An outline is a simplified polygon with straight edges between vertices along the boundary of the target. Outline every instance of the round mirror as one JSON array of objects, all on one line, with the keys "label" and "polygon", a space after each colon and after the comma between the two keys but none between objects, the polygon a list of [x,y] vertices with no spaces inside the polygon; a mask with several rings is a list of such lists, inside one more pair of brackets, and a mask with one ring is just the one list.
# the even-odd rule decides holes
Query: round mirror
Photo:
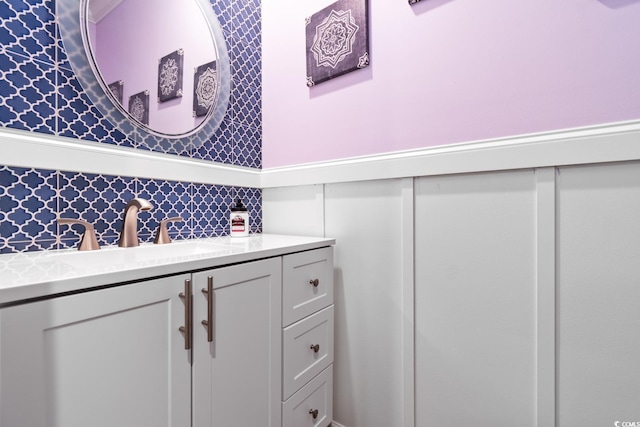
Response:
[{"label": "round mirror", "polygon": [[219,126],[228,106],[230,87],[229,59],[220,25],[208,0],[67,0],[57,0],[57,13],[64,47],[75,74],[92,101],[107,119],[129,137],[152,148],[169,144],[170,148],[161,151],[180,151],[203,144]]}]

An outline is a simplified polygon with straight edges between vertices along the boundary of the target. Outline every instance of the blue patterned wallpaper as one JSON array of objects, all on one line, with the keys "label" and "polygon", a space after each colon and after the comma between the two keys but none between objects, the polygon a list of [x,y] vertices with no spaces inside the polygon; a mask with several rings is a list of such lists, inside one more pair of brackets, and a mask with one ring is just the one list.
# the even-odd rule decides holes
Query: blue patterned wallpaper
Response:
[{"label": "blue patterned wallpaper", "polygon": [[[135,196],[147,198],[155,207],[151,212],[140,212],[140,239],[150,241],[160,220],[170,216],[182,216],[185,222],[170,224],[169,231],[172,238],[193,238],[228,234],[228,208],[236,198],[241,197],[249,207],[253,232],[261,231],[261,193],[259,189],[145,179],[140,177],[120,177],[61,171],[29,169],[0,164],[0,253],[77,246],[80,227],[58,226],[55,221],[56,216],[84,219],[94,224],[100,244],[114,244],[118,239],[125,202]],[[0,0],[0,124],[5,127],[147,150],[124,135],[105,120],[83,91],[67,60],[54,17],[55,0]],[[220,127],[203,146],[175,154],[170,154],[234,165],[261,168],[261,16],[259,0],[210,0],[221,24],[229,52],[232,82],[229,109]],[[170,152],[160,144],[152,151]]]}]

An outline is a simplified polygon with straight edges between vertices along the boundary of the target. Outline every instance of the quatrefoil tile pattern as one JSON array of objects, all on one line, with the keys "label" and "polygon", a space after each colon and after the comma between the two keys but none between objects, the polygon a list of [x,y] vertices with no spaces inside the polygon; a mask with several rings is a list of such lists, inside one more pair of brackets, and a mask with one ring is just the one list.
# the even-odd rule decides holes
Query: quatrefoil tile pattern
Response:
[{"label": "quatrefoil tile pattern", "polygon": [[83,232],[83,227],[78,225],[57,225],[56,217],[79,219],[91,223],[94,227],[98,241],[103,246],[117,244],[120,235],[125,207],[128,201],[135,197],[146,198],[153,206],[153,210],[138,212],[138,233],[140,242],[152,242],[159,224],[164,218],[181,217],[183,221],[170,223],[168,229],[170,237],[177,240],[229,235],[228,219],[230,206],[240,197],[250,213],[251,232],[262,232],[262,191],[257,189],[184,182],[35,169],[1,166],[0,171],[0,253],[16,252],[77,247]]},{"label": "quatrefoil tile pattern", "polygon": [[68,70],[72,70],[71,64],[69,62],[64,46],[60,32],[59,28],[60,27],[56,26],[56,61],[59,67]]},{"label": "quatrefoil tile pattern", "polygon": [[56,171],[19,168],[9,168],[3,165],[0,169],[0,253],[17,251],[50,249],[56,245],[56,225],[55,221],[58,203],[57,188],[57,175]]},{"label": "quatrefoil tile pattern", "polygon": [[[261,168],[261,101],[261,23],[260,0],[209,0],[222,26],[231,64],[231,94],[228,109],[219,129],[198,146],[178,146],[167,138],[144,140],[134,134],[126,136],[106,119],[84,91],[71,68],[55,17],[55,0],[2,0],[0,8],[0,126],[164,153],[244,167]],[[139,214],[141,241],[152,241],[158,222],[169,216],[181,216],[185,221],[169,225],[169,235],[176,239],[228,235],[228,211],[235,199],[240,196],[249,208],[253,233],[262,229],[261,190],[195,183],[144,179],[139,177],[122,177],[97,174],[43,170],[0,165],[0,252],[18,252],[77,246],[83,227],[56,224],[55,217],[60,216],[86,220],[94,225],[100,245],[117,244],[126,201],[137,196],[149,198],[155,207],[153,211]]]},{"label": "quatrefoil tile pattern", "polygon": [[261,46],[261,18],[260,5],[250,1],[241,0],[241,1],[232,2],[236,6],[233,22],[233,32],[234,36],[239,37],[246,41],[246,42],[255,46]]},{"label": "quatrefoil tile pattern", "polygon": [[[243,138],[232,133],[243,129],[239,125],[261,131],[261,21],[260,0],[210,0],[223,30],[231,63],[232,92],[226,117],[227,127],[211,136],[204,147],[178,146],[168,139],[137,141],[134,134],[128,138],[108,122],[87,96],[72,71],[55,17],[55,0],[4,0],[0,4],[0,16],[3,24],[0,29],[0,125],[7,127],[142,149],[247,167],[255,167],[262,164],[244,155],[230,155],[237,149],[235,142]],[[261,152],[260,147],[253,147],[252,152]],[[249,158],[251,163],[237,163]]]},{"label": "quatrefoil tile pattern", "polygon": [[181,217],[182,221],[170,223],[168,229],[171,239],[187,239],[191,237],[192,221],[192,184],[188,183],[162,180],[138,179],[138,196],[149,201],[154,206],[151,211],[139,213],[139,238],[143,241],[151,241],[161,221],[170,218]]},{"label": "quatrefoil tile pattern", "polygon": [[260,189],[241,187],[235,187],[233,193],[232,200],[241,199],[248,210],[250,221],[250,233],[262,233],[262,193]]},{"label": "quatrefoil tile pattern", "polygon": [[55,37],[54,0],[13,0],[0,2],[0,18],[2,22],[0,29],[0,45],[7,50],[38,61],[53,64],[55,60]]},{"label": "quatrefoil tile pattern", "polygon": [[229,164],[233,164],[234,143],[229,144],[233,141],[233,124],[230,118],[225,118],[213,136],[207,141],[193,151],[193,157],[199,159],[216,161],[217,162]]},{"label": "quatrefoil tile pattern", "polygon": [[224,1],[216,0],[211,0],[211,4],[221,26],[223,31],[228,34],[231,34],[233,30],[232,28],[234,13],[234,4],[237,0]]},{"label": "quatrefoil tile pattern", "polygon": [[56,78],[54,65],[35,60],[27,56],[6,51],[0,51],[0,117],[3,126],[49,134],[54,134],[56,126],[55,118],[56,112],[55,108],[56,92],[55,80]]},{"label": "quatrefoil tile pattern", "polygon": [[237,125],[234,133],[233,134],[235,139],[234,148],[235,163],[245,165],[256,168],[261,168],[261,131],[252,127],[240,125]]},{"label": "quatrefoil tile pattern", "polygon": [[206,184],[193,184],[193,200],[194,204],[193,217],[193,238],[200,238],[212,235],[225,235],[229,229],[229,208],[232,203],[232,196],[233,188],[226,186],[217,186]]},{"label": "quatrefoil tile pattern", "polygon": [[[59,207],[60,217],[67,218],[81,219],[94,225],[97,239],[101,245],[110,245],[117,241],[122,225],[122,216],[126,203],[135,196],[135,180],[131,178],[126,178],[94,174],[85,174],[69,172],[60,172],[59,176],[60,203]],[[82,233],[82,226],[59,225],[60,242],[63,247],[75,246],[81,237]]]},{"label": "quatrefoil tile pattern", "polygon": [[262,76],[261,73],[261,50],[256,49],[255,45],[250,44],[245,41],[240,39],[232,38],[232,43],[230,43],[230,51],[229,51],[231,70],[234,82],[239,85],[245,87],[250,87],[260,89]]},{"label": "quatrefoil tile pattern", "polygon": [[58,89],[59,93],[58,100],[58,135],[74,138],[130,147],[135,147],[134,141],[128,138],[103,117],[87,96],[72,71],[60,67],[58,74]]},{"label": "quatrefoil tile pattern", "polygon": [[260,89],[252,86],[246,86],[233,81],[231,91],[231,101],[230,105],[232,112],[233,123],[238,123],[258,129],[261,125],[262,110],[261,103],[261,93]]}]

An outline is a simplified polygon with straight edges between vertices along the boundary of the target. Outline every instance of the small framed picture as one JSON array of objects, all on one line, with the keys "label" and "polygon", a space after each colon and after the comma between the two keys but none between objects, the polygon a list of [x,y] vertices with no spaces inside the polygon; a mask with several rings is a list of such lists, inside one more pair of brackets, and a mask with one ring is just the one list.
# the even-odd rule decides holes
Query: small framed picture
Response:
[{"label": "small framed picture", "polygon": [[183,49],[179,49],[160,59],[158,66],[158,102],[163,102],[180,97],[182,97],[183,79],[183,57],[184,53]]},{"label": "small framed picture", "polygon": [[111,92],[116,100],[122,105],[123,101],[123,88],[124,84],[122,80],[119,80],[108,85],[108,87]]},{"label": "small framed picture", "polygon": [[194,83],[193,106],[193,117],[201,117],[207,114],[215,101],[218,88],[218,77],[216,60],[199,66],[194,69]]},{"label": "small framed picture", "polygon": [[370,64],[369,51],[368,16],[368,0],[339,0],[306,19],[307,85],[310,87],[349,72],[366,67]]},{"label": "small framed picture", "polygon": [[129,106],[128,110],[132,117],[142,124],[147,125],[149,124],[149,91],[145,90],[129,97]]}]

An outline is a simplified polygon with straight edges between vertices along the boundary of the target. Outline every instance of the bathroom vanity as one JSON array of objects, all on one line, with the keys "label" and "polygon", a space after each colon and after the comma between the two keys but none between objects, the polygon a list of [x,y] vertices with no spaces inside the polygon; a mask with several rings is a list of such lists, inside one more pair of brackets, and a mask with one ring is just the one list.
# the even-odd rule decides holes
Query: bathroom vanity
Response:
[{"label": "bathroom vanity", "polygon": [[332,418],[333,309],[333,239],[267,235],[256,235],[241,239],[221,238],[203,239],[128,248],[108,248],[91,252],[61,251],[0,255],[0,426],[55,426],[59,427],[112,426],[213,426],[328,427]]}]

